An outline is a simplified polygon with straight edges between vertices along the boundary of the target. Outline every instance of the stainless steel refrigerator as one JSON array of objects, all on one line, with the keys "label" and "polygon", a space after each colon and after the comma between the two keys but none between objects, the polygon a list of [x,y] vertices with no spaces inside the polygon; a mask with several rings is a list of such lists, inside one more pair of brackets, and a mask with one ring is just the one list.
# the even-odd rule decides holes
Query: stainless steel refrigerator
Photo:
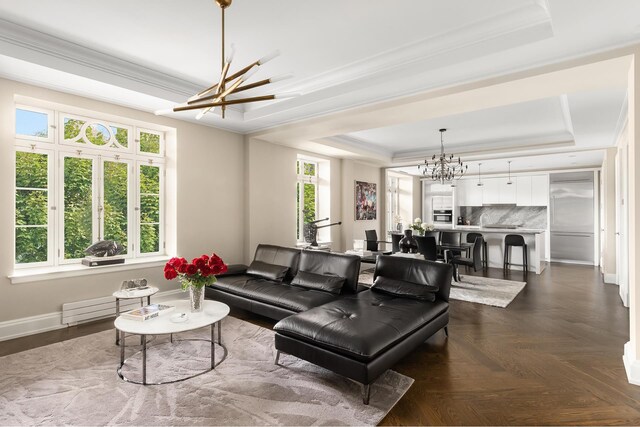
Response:
[{"label": "stainless steel refrigerator", "polygon": [[550,174],[550,248],[552,261],[561,261],[594,264],[594,247],[595,243],[594,228],[594,177],[593,172],[575,172],[571,173]]}]

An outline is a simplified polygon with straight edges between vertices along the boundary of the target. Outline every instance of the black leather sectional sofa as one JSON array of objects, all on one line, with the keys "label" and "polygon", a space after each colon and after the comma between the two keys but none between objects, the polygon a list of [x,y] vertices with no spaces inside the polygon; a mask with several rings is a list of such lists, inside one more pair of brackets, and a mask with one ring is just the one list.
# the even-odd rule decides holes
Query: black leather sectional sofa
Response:
[{"label": "black leather sectional sofa", "polygon": [[363,402],[368,405],[371,385],[379,376],[431,336],[443,328],[448,335],[449,295],[453,269],[450,265],[415,259],[379,255],[374,275],[374,285],[369,289],[357,284],[360,262],[360,257],[314,251],[306,251],[261,244],[250,267],[236,267],[206,290],[207,297],[279,320],[275,327],[276,365],[281,352],[293,355],[333,371],[363,384]]}]

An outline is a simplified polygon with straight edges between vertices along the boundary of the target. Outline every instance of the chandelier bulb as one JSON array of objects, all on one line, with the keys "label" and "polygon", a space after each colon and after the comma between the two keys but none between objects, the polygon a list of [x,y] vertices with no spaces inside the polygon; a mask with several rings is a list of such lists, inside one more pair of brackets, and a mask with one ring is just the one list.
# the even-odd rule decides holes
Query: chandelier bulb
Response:
[{"label": "chandelier bulb", "polygon": [[263,57],[257,61],[258,63],[258,65],[262,65],[271,60],[275,58],[281,54],[280,50],[275,50],[275,51]]},{"label": "chandelier bulb", "polygon": [[230,50],[225,59],[227,63],[231,63],[233,60],[235,53],[235,45],[233,42],[230,46]]}]

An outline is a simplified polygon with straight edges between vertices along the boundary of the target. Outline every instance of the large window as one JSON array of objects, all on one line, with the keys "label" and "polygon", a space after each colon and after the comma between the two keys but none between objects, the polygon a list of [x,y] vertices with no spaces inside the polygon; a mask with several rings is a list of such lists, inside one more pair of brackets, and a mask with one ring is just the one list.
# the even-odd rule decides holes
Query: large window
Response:
[{"label": "large window", "polygon": [[296,166],[297,176],[297,240],[302,243],[304,240],[303,230],[304,224],[316,220],[318,212],[318,162],[302,158],[298,158]]},{"label": "large window", "polygon": [[67,264],[77,262],[85,256],[84,249],[99,240],[113,240],[122,246],[126,257],[133,258],[164,253],[163,209],[164,205],[164,132],[134,125],[27,106],[16,106],[15,214],[15,265],[24,267]]}]

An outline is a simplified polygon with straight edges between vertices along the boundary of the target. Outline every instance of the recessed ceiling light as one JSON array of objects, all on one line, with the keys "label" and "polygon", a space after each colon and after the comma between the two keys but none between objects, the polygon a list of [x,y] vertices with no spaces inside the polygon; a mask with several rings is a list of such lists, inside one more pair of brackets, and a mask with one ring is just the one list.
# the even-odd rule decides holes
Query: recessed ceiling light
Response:
[{"label": "recessed ceiling light", "polygon": [[577,156],[574,154],[572,154],[567,156],[570,158],[574,158]]}]

